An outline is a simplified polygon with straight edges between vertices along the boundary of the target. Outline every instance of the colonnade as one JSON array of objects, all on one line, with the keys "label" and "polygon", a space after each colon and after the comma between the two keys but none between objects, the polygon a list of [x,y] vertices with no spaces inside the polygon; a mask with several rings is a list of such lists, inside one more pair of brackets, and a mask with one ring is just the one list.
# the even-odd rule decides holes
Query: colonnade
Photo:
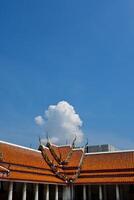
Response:
[{"label": "colonnade", "polygon": [[[78,195],[75,190],[75,186],[69,186],[64,189],[63,196],[63,200],[90,200],[95,199],[92,196],[91,185],[82,185],[80,186],[82,190]],[[101,200],[109,200],[109,198],[107,196],[107,191],[105,185],[98,185],[98,197],[96,197],[96,199]],[[119,185],[115,185],[115,198],[114,196],[113,200],[121,200],[120,195],[119,189]]]},{"label": "colonnade", "polygon": [[[83,200],[91,200],[91,189],[89,185],[88,187],[88,196],[87,198],[86,189],[86,185],[83,185]],[[104,188],[104,193],[102,190],[102,185],[99,185],[99,200],[107,200],[106,194],[106,190],[105,186],[103,186]],[[115,191],[116,199],[114,200],[120,200],[119,186],[117,185],[116,184]]]},{"label": "colonnade", "polygon": [[[13,200],[13,182],[9,182],[8,196],[8,200]],[[22,194],[22,200],[26,200],[27,198],[27,183],[23,183]],[[35,190],[33,191],[34,193],[34,200],[39,200],[39,185],[37,184],[35,184]],[[44,195],[46,200],[49,200],[49,185],[44,185]],[[56,187],[55,192],[55,200],[58,200],[58,185],[54,186]]]},{"label": "colonnade", "polygon": [[[83,185],[83,200],[92,200],[91,197],[91,188],[89,184],[88,188],[88,196],[87,198],[86,189],[86,185]],[[99,185],[99,200],[107,200],[106,193],[106,189],[104,185],[104,193],[102,190],[102,185]],[[120,198],[119,185],[115,185],[115,191],[116,199],[114,200],[120,200]]]},{"label": "colonnade", "polygon": [[[109,196],[108,189],[109,188],[105,185],[97,185],[97,190],[91,185],[83,185],[79,186],[69,185],[61,187],[61,190],[59,190],[60,185],[53,185],[54,190],[52,192],[51,187],[51,185],[45,184],[47,185],[42,185],[43,190],[44,191],[40,193],[40,184],[35,183],[32,192],[34,196],[34,197],[31,198],[35,200],[40,200],[40,195],[42,196],[43,194],[43,199],[48,200],[91,200],[95,199],[100,200],[107,200],[111,199],[116,200],[120,200],[124,199],[121,194],[121,189],[119,185],[113,185],[112,189],[110,193],[111,196]],[[28,183],[23,183],[23,184],[20,200],[25,200],[29,199],[28,196]],[[8,200],[13,200],[14,187],[14,183],[13,182],[9,182],[8,193]],[[95,197],[93,197],[93,195],[98,195]],[[77,187],[77,191],[76,189]]]}]

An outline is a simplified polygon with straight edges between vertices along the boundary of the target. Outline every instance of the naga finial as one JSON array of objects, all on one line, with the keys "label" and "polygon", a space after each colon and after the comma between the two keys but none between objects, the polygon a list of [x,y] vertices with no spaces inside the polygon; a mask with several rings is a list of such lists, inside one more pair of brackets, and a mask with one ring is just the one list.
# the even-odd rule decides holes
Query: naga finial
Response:
[{"label": "naga finial", "polygon": [[77,138],[75,134],[75,138],[73,140],[72,144],[72,148],[76,147],[75,146],[75,143]]}]

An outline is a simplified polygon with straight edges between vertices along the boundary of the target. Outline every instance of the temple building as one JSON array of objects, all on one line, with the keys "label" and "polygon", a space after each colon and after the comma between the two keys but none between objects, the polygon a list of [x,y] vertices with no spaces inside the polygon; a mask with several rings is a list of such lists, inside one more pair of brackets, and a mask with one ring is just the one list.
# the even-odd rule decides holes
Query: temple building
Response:
[{"label": "temple building", "polygon": [[84,148],[74,148],[74,145],[57,146],[48,142],[46,146],[40,145],[38,150],[36,150],[0,141],[0,200],[134,200],[134,150],[120,151],[122,150],[111,151],[93,152],[87,153]]}]

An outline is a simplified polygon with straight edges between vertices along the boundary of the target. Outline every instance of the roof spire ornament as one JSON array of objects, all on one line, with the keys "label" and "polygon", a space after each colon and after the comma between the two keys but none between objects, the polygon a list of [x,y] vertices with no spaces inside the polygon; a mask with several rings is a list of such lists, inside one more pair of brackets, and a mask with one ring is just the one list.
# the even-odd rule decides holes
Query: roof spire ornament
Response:
[{"label": "roof spire ornament", "polygon": [[75,148],[75,143],[77,138],[75,134],[75,138],[73,140],[72,144],[72,148]]},{"label": "roof spire ornament", "polygon": [[88,138],[87,138],[85,146],[85,149],[88,145]]},{"label": "roof spire ornament", "polygon": [[50,139],[48,133],[46,133],[46,139],[47,143],[46,141],[46,147],[49,147],[51,142],[50,143]]},{"label": "roof spire ornament", "polygon": [[86,153],[87,152],[88,152],[88,137],[84,147]]},{"label": "roof spire ornament", "polygon": [[42,145],[41,139],[40,135],[38,139],[39,139],[39,145]]}]

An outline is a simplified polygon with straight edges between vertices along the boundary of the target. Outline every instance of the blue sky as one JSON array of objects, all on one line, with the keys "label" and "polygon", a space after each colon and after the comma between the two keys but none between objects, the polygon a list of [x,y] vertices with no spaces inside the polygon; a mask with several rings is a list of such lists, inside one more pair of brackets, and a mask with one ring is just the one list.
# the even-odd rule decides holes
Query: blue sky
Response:
[{"label": "blue sky", "polygon": [[41,0],[37,1],[33,0],[14,1],[5,0],[0,2],[0,139],[11,142],[23,145],[36,147],[38,144],[38,138],[41,130],[34,124],[34,117],[42,113],[52,104],[56,104],[63,99],[73,105],[83,121],[83,130],[89,139],[89,144],[93,144],[110,143],[120,148],[129,149],[134,147],[134,54],[134,2],[131,0],[115,0],[111,1],[105,0],[100,1],[96,0],[90,1],[70,0],[66,1],[60,0],[55,1],[53,0],[47,1]]}]

